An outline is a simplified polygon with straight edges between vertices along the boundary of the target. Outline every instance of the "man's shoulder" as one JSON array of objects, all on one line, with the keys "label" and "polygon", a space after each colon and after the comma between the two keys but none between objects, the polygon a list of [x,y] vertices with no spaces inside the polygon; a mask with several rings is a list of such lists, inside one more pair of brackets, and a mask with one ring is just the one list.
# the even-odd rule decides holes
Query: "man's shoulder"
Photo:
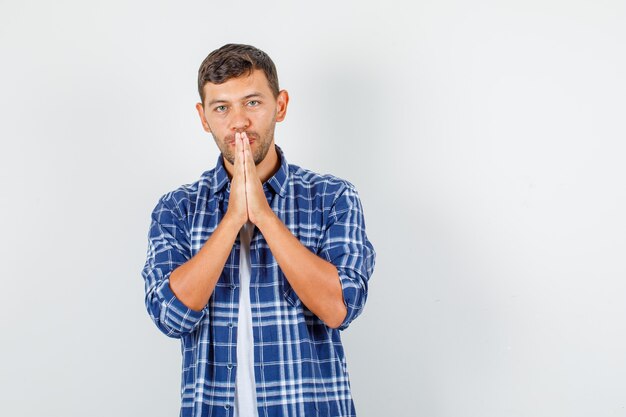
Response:
[{"label": "man's shoulder", "polygon": [[296,190],[300,187],[310,190],[317,191],[327,194],[333,194],[338,195],[347,189],[352,190],[356,190],[354,184],[344,178],[339,177],[333,174],[327,173],[320,173],[291,163],[289,167],[291,182]]},{"label": "man's shoulder", "polygon": [[160,196],[157,206],[164,206],[175,212],[181,219],[194,211],[198,198],[202,198],[207,195],[202,191],[210,187],[210,179],[214,169],[212,169],[202,173],[199,179],[193,182],[183,184],[174,189],[166,192]]}]

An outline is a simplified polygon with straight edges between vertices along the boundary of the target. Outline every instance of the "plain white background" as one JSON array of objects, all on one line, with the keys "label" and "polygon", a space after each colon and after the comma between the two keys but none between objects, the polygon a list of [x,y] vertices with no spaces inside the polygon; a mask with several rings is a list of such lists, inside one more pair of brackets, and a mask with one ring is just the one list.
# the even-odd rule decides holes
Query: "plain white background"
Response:
[{"label": "plain white background", "polygon": [[292,96],[286,120],[277,126],[276,139],[291,163],[348,179],[357,186],[364,206],[368,234],[378,253],[366,311],[343,335],[358,416],[499,417],[626,416],[626,189],[625,185],[626,7],[623,1],[352,1],[322,2],[8,1],[0,1],[0,175],[2,188],[0,414],[5,416],[173,416],[179,413],[180,343],[159,333],[145,312],[141,269],[145,259],[150,212],[161,194],[196,179],[215,164],[218,152],[211,136],[203,132],[195,110],[197,67],[210,51],[228,42],[250,43],[266,51],[277,64],[281,86]]}]

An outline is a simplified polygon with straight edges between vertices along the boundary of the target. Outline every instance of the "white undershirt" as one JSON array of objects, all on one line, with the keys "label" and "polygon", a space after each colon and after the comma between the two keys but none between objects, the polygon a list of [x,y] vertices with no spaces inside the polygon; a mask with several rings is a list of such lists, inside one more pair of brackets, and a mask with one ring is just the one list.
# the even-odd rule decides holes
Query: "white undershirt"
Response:
[{"label": "white undershirt", "polygon": [[250,300],[250,277],[251,273],[250,250],[250,243],[254,226],[249,220],[240,231],[240,294],[237,333],[237,360],[235,394],[234,417],[258,417],[254,369],[254,344],[252,322],[252,316]]}]

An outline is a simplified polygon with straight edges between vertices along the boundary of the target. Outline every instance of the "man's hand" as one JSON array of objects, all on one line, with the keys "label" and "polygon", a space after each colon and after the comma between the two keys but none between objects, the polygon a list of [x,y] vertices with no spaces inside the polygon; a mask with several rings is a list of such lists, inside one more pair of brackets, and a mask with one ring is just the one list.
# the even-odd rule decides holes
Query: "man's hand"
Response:
[{"label": "man's hand", "polygon": [[249,140],[245,132],[241,136],[243,151],[245,179],[245,190],[246,194],[248,218],[254,224],[258,226],[259,223],[274,214],[266,199],[263,189],[262,183],[258,176],[253,158]]},{"label": "man's hand", "polygon": [[228,209],[226,215],[234,220],[238,225],[242,226],[249,220],[254,224],[258,226],[259,223],[274,214],[266,199],[261,182],[258,176],[252,154],[248,137],[245,133],[235,133],[235,149],[234,172],[231,182],[231,188]]},{"label": "man's hand", "polygon": [[230,217],[240,227],[244,225],[248,220],[248,211],[246,197],[246,184],[244,160],[242,139],[240,133],[235,133],[235,146],[234,173],[231,182],[231,188],[226,216]]}]

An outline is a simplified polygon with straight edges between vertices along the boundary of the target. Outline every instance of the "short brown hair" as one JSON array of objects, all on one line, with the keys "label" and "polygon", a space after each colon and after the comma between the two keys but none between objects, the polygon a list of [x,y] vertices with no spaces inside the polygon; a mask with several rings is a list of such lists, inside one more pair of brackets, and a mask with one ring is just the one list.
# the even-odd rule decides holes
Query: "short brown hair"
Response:
[{"label": "short brown hair", "polygon": [[250,75],[254,69],[259,69],[263,71],[275,98],[278,96],[279,90],[277,72],[274,64],[270,57],[264,52],[250,45],[238,44],[227,44],[211,52],[204,60],[200,66],[198,73],[198,89],[202,103],[204,104],[204,92],[203,87],[208,82],[216,84],[224,83],[230,79],[244,75]]}]

